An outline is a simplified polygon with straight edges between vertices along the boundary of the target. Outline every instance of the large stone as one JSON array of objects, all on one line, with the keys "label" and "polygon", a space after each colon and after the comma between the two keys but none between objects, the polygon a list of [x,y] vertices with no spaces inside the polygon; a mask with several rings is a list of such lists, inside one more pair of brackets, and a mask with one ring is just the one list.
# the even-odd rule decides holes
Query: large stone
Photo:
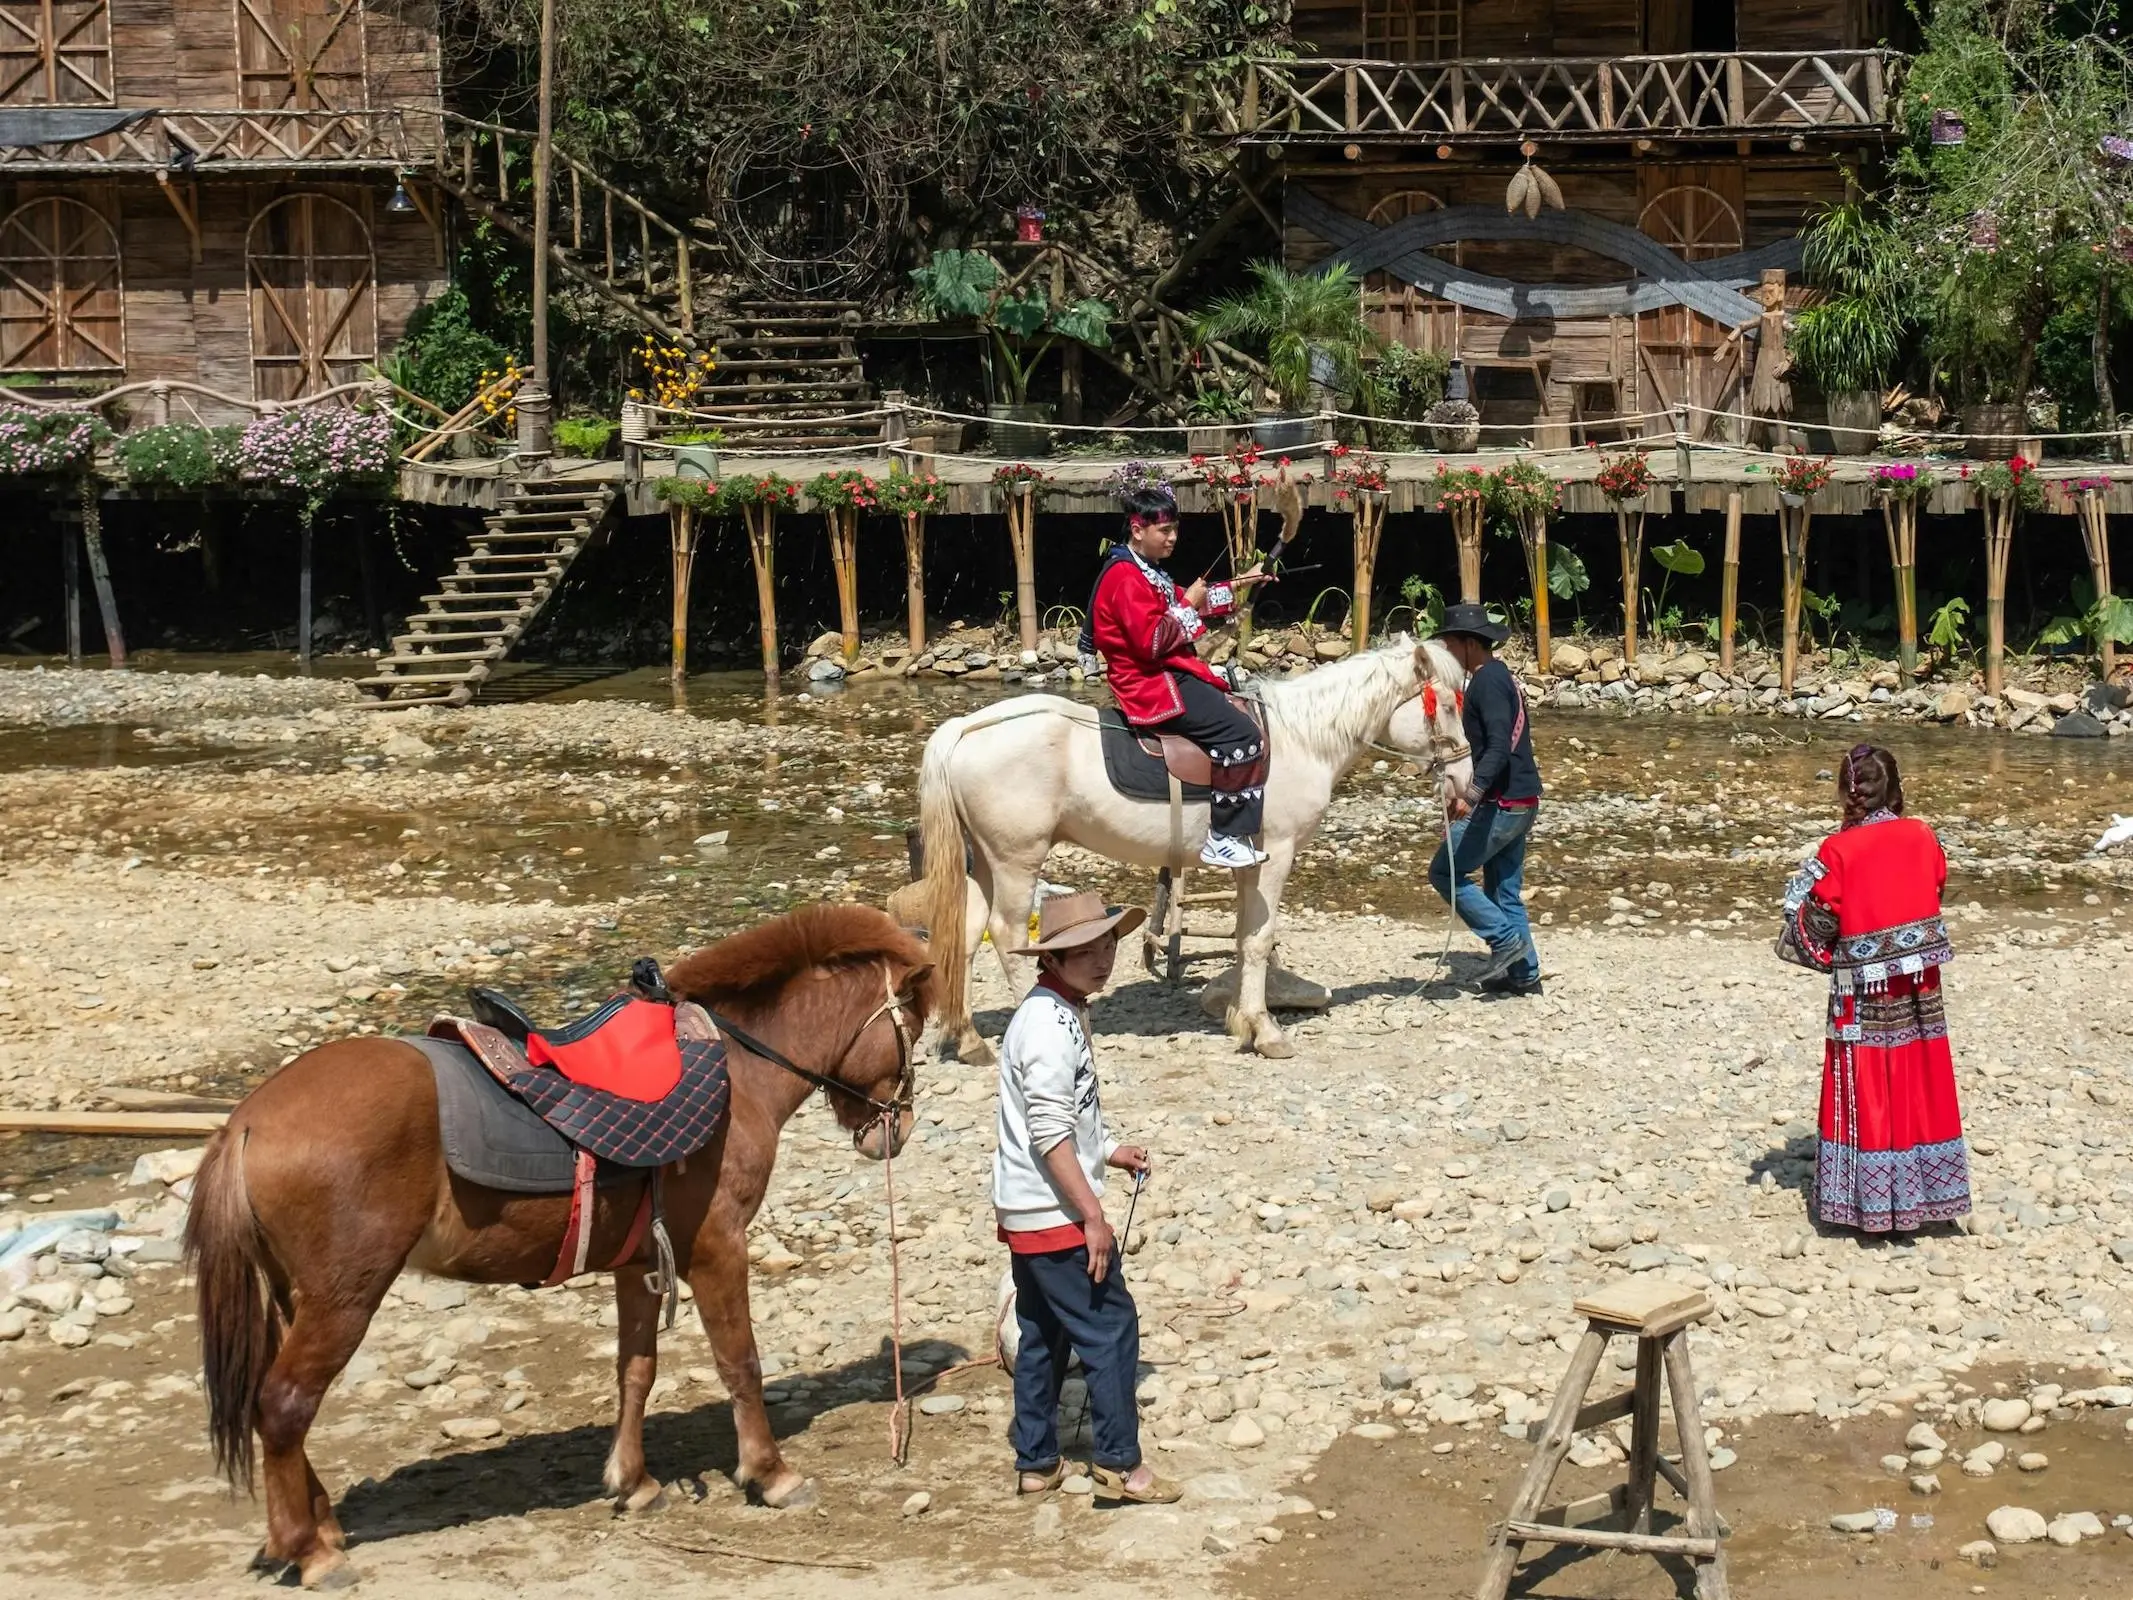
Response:
[{"label": "large stone", "polygon": [[458,1441],[469,1442],[493,1438],[502,1434],[502,1425],[495,1418],[450,1418],[441,1424],[441,1431],[448,1438]]},{"label": "large stone", "polygon": [[2069,1547],[2079,1544],[2083,1539],[2102,1538],[2106,1531],[2105,1525],[2095,1513],[2084,1511],[2063,1514],[2053,1519],[2047,1527],[2047,1536],[2053,1543]]},{"label": "large stone", "polygon": [[1829,1524],[1833,1530],[1847,1534],[1873,1533],[1879,1524],[1879,1513],[1871,1508],[1863,1511],[1835,1514],[1830,1517]]},{"label": "large stone", "polygon": [[1963,688],[1951,688],[1940,695],[1934,704],[1932,715],[1939,721],[1955,721],[1964,718],[1969,712],[1973,703],[1970,693]]},{"label": "large stone", "polygon": [[127,1180],[129,1187],[156,1184],[170,1185],[195,1174],[204,1156],[204,1146],[200,1147],[166,1149],[139,1156]]},{"label": "large stone", "polygon": [[1344,659],[1350,652],[1351,647],[1348,639],[1336,638],[1320,638],[1313,647],[1313,652],[1318,660],[1330,662]]},{"label": "large stone", "polygon": [[826,659],[814,659],[810,665],[807,673],[808,681],[816,683],[838,682],[846,677],[846,669],[840,661]]},{"label": "large stone", "polygon": [[842,634],[837,631],[828,631],[816,637],[807,648],[806,654],[811,660],[842,652]]},{"label": "large stone", "polygon": [[1986,1522],[1988,1531],[1996,1543],[2002,1545],[2032,1543],[2047,1538],[2048,1526],[2042,1514],[2028,1508],[2009,1505],[1997,1508],[1987,1515]]},{"label": "large stone", "polygon": [[2107,736],[2107,731],[2103,723],[2087,712],[2077,711],[2061,717],[2055,722],[2051,730],[2052,736],[2066,738],[2103,738]]},{"label": "large stone", "polygon": [[[1331,990],[1278,966],[1269,966],[1265,988],[1270,1009],[1325,1011],[1331,1004]],[[1205,1015],[1220,1020],[1236,1000],[1240,982],[1239,969],[1233,965],[1207,982],[1200,993],[1200,1005]]]},{"label": "large stone", "polygon": [[2037,692],[2016,688],[2009,688],[2004,691],[2004,698],[2012,706],[2021,710],[2042,710],[2049,707],[2051,697]]},{"label": "large stone", "polygon": [[1561,644],[1553,648],[1551,666],[1558,676],[1573,677],[1589,668],[1592,658],[1588,650],[1573,644]]},{"label": "large stone", "polygon": [[2018,1432],[2031,1416],[2031,1406],[2025,1398],[1995,1398],[1984,1402],[1980,1414],[1981,1425],[1989,1432]]}]

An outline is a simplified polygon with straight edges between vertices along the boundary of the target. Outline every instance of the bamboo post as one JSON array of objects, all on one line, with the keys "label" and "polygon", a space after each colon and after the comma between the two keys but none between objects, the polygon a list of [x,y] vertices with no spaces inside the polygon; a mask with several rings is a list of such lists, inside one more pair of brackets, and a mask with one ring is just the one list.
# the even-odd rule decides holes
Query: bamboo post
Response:
[{"label": "bamboo post", "polygon": [[[2113,594],[2111,575],[2106,503],[2102,491],[2094,487],[2084,487],[2076,503],[2077,514],[2092,571],[2093,583],[2098,601],[2108,600]],[[2107,634],[2099,639],[2101,675],[2108,682],[2115,669],[2116,643]]]},{"label": "bamboo post", "polygon": [[300,669],[307,676],[311,670],[314,579],[313,546],[313,512],[307,505],[300,514],[299,547],[299,580],[297,657]]},{"label": "bamboo post", "polygon": [[1646,511],[1641,505],[1617,504],[1616,511],[1618,542],[1620,550],[1623,605],[1623,651],[1625,664],[1633,665],[1636,659],[1641,561]]},{"label": "bamboo post", "polygon": [[1989,698],[2001,694],[2004,678],[2006,577],[2017,510],[2017,496],[1986,495],[1982,499],[1987,555],[1986,603],[1987,625],[1987,651],[1985,667],[1985,692]]},{"label": "bamboo post", "polygon": [[1885,491],[1881,495],[1881,507],[1891,557],[1896,595],[1900,671],[1905,678],[1916,679],[1918,663],[1916,593],[1915,575],[1917,504],[1914,496],[1896,496]]},{"label": "bamboo post", "polygon": [[1741,523],[1744,495],[1737,489],[1728,492],[1726,499],[1720,617],[1719,672],[1729,677],[1734,669],[1737,621]]},{"label": "bamboo post", "polygon": [[1781,495],[1779,518],[1783,555],[1783,635],[1781,665],[1781,692],[1788,697],[1793,693],[1798,661],[1798,631],[1803,602],[1811,511],[1811,505],[1802,496],[1798,505],[1786,504],[1786,497]]},{"label": "bamboo post", "polygon": [[[1231,492],[1223,502],[1224,527],[1232,575],[1243,574],[1257,558],[1257,493],[1255,489],[1240,495]],[[1251,640],[1253,632],[1252,588],[1237,590],[1235,603],[1236,637],[1240,648]]]},{"label": "bamboo post", "polygon": [[1551,670],[1551,643],[1548,578],[1547,517],[1545,511],[1532,511],[1519,515],[1519,530],[1526,556],[1533,599],[1533,616],[1536,668],[1544,675]]},{"label": "bamboo post", "polygon": [[1357,490],[1353,512],[1354,570],[1351,615],[1351,647],[1357,653],[1369,648],[1372,588],[1387,499],[1382,491]]},{"label": "bamboo post", "polygon": [[1034,528],[1038,499],[1030,483],[1020,483],[1007,498],[1006,517],[1014,560],[1016,601],[1020,649],[1035,651],[1038,643],[1038,621],[1034,565]]},{"label": "bamboo post", "polygon": [[923,560],[926,522],[926,512],[910,511],[902,514],[907,580],[907,631],[909,652],[914,658],[924,652],[926,636]]},{"label": "bamboo post", "polygon": [[672,618],[670,660],[670,681],[678,693],[686,681],[689,600],[699,529],[695,509],[677,501],[669,505],[672,573]]},{"label": "bamboo post", "polygon": [[774,542],[777,508],[768,502],[743,507],[743,516],[748,536],[757,589],[763,670],[768,684],[775,686],[779,671],[779,649],[774,594]]},{"label": "bamboo post", "polygon": [[1482,537],[1485,513],[1483,506],[1478,502],[1462,501],[1449,509],[1458,556],[1461,604],[1479,604],[1481,599]]},{"label": "bamboo post", "polygon": [[856,552],[859,512],[855,506],[825,508],[825,516],[838,595],[842,641],[842,659],[848,667],[857,661],[860,649],[858,607],[856,588]]}]

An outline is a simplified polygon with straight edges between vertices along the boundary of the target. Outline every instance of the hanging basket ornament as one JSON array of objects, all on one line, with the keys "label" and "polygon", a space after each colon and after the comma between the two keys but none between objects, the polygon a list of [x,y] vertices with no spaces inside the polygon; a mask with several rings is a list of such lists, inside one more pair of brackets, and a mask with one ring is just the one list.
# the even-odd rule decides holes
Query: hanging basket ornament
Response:
[{"label": "hanging basket ornament", "polygon": [[1507,213],[1516,214],[1522,211],[1528,218],[1537,218],[1544,202],[1550,209],[1565,210],[1565,201],[1557,181],[1534,162],[1539,147],[1529,140],[1521,145],[1521,154],[1525,157],[1524,165],[1514,174],[1507,187],[1505,202]]},{"label": "hanging basket ornament", "polygon": [[1930,116],[1930,143],[1936,147],[1948,147],[1965,145],[1966,140],[1966,127],[1964,117],[1958,112],[1946,109],[1935,109]]}]

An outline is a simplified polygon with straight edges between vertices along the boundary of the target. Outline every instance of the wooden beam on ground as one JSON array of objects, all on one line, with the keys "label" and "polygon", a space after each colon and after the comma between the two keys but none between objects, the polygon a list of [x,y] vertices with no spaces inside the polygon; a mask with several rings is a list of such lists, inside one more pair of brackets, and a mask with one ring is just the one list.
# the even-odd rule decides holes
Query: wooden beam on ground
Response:
[{"label": "wooden beam on ground", "polygon": [[0,1110],[0,1132],[18,1132],[150,1137],[212,1134],[222,1128],[228,1120],[229,1112],[102,1112],[71,1110],[44,1112]]}]

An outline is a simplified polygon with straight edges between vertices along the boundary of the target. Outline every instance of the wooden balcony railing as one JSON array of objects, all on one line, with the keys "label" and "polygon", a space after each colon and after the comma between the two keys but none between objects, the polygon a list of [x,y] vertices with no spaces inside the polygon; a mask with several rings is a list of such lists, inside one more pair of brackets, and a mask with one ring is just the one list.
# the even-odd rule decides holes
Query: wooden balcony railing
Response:
[{"label": "wooden balcony railing", "polygon": [[1794,133],[1885,128],[1898,57],[1876,50],[1745,52],[1594,59],[1474,60],[1419,64],[1309,58],[1248,63],[1234,99],[1219,96],[1212,108],[1217,132],[1239,141],[1264,143],[1367,140],[1465,142],[1518,138],[1581,140],[1690,135],[1789,137]]},{"label": "wooden balcony railing", "polygon": [[111,131],[50,144],[0,146],[0,169],[22,173],[107,173],[131,170],[180,174],[240,170],[399,169],[428,165],[438,146],[436,113],[395,108],[336,111],[230,109],[144,110]]}]

